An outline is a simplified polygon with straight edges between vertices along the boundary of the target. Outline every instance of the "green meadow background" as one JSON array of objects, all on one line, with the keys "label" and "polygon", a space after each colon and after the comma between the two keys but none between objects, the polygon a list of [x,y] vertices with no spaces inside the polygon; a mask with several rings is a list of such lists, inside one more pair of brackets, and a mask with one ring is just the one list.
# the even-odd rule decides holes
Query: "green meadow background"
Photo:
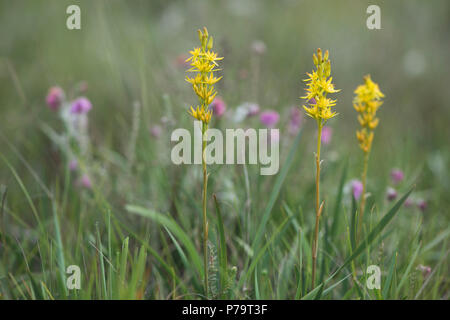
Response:
[{"label": "green meadow background", "polygon": [[[230,120],[238,105],[248,101],[279,112],[281,170],[276,176],[260,176],[258,166],[211,166],[208,193],[210,247],[211,299],[449,299],[449,224],[450,186],[449,182],[450,56],[450,3],[446,1],[360,1],[230,0],[226,1],[0,0],[0,299],[202,299],[201,198],[201,167],[193,165],[174,166],[170,159],[172,129],[181,127],[192,130],[192,120],[186,109],[197,100],[185,79],[186,67],[179,62],[198,42],[196,29],[206,26],[215,40],[215,49],[224,59],[221,64],[223,79],[216,88],[227,105],[227,116],[212,121],[212,127],[224,128],[243,127],[263,128],[256,117],[237,124]],[[290,107],[302,105],[305,74],[313,69],[312,55],[318,47],[330,50],[333,81],[338,89],[336,110],[340,114],[327,124],[334,130],[331,142],[322,149],[322,198],[326,203],[320,226],[317,290],[311,288],[311,244],[314,223],[315,157],[316,126],[313,120],[303,117],[301,133],[296,137],[287,134]],[[46,128],[62,133],[64,129],[58,116],[46,106],[45,98],[49,87],[59,85],[74,99],[80,83],[88,88],[84,94],[94,105],[89,115],[90,157],[84,162],[94,173],[92,191],[76,187],[76,176],[67,169],[68,161]],[[365,241],[355,242],[354,228],[355,212],[349,188],[350,180],[361,178],[362,156],[355,135],[358,125],[352,103],[354,90],[369,73],[386,96],[378,114],[380,122],[375,134],[368,175],[368,208],[365,218]],[[77,265],[81,268],[81,290],[68,290],[65,285],[66,266]],[[66,29],[66,8],[73,3],[81,7],[81,30]],[[378,4],[381,9],[381,30],[367,30],[367,5]],[[370,290],[365,286],[369,264],[381,268],[381,290]],[[400,168],[406,176],[399,185],[393,185],[389,174],[393,168]],[[413,187],[410,208],[395,202]],[[265,54],[257,55],[251,47],[258,40],[266,45]],[[393,202],[386,200],[387,187],[394,187],[399,195]],[[157,125],[162,129],[160,137],[153,137],[149,131]],[[423,199],[428,206],[421,211],[416,204]]]}]

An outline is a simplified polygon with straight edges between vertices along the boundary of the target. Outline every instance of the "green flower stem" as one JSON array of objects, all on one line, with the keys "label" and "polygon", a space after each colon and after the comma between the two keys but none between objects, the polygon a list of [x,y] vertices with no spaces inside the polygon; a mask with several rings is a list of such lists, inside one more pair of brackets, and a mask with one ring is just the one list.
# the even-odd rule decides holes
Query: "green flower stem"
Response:
[{"label": "green flower stem", "polygon": [[207,246],[208,236],[207,209],[207,184],[208,176],[206,162],[206,132],[209,126],[205,123],[203,123],[202,128],[202,156],[203,178],[203,244],[204,266],[204,285],[205,295],[208,299],[208,253]]},{"label": "green flower stem", "polygon": [[357,238],[359,239],[361,232],[365,207],[365,203],[366,197],[365,198],[366,190],[366,182],[368,166],[369,156],[370,151],[368,151],[364,153],[364,161],[362,177],[362,190],[360,206],[359,213],[358,232],[358,236]]},{"label": "green flower stem", "polygon": [[317,142],[316,165],[316,211],[315,230],[313,243],[312,250],[312,260],[313,264],[312,269],[312,287],[314,290],[315,284],[316,267],[317,253],[318,238],[319,228],[319,221],[322,207],[320,204],[320,157],[321,141],[322,127],[323,125],[321,120],[318,120],[318,137]]}]

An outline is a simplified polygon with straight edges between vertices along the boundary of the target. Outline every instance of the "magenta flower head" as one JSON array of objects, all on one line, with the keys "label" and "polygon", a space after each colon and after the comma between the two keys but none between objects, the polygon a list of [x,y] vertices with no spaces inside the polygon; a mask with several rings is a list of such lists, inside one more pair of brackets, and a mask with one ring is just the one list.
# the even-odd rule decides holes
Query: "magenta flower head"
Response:
[{"label": "magenta flower head", "polygon": [[72,103],[70,111],[73,114],[84,114],[90,111],[92,107],[92,105],[90,101],[85,97],[81,97],[72,102]]},{"label": "magenta flower head", "polygon": [[92,183],[88,175],[86,174],[85,174],[81,177],[80,182],[80,184],[83,188],[90,189],[92,188]]},{"label": "magenta flower head", "polygon": [[291,135],[295,135],[299,132],[302,120],[302,117],[300,109],[297,107],[292,107],[290,110],[290,119],[289,124],[288,131]]},{"label": "magenta flower head", "polygon": [[331,127],[325,126],[324,126],[322,130],[321,140],[324,145],[328,145],[331,141],[333,131]]},{"label": "magenta flower head", "polygon": [[215,116],[220,117],[225,113],[226,109],[226,105],[224,101],[220,97],[216,97],[211,104],[212,109]]},{"label": "magenta flower head", "polygon": [[397,184],[401,182],[404,178],[404,172],[399,169],[393,169],[391,172],[391,178],[393,182],[393,183]]},{"label": "magenta flower head", "polygon": [[426,210],[427,206],[427,202],[424,200],[422,199],[418,201],[417,205],[419,209],[423,212]]},{"label": "magenta flower head", "polygon": [[278,122],[280,117],[278,113],[278,112],[272,110],[268,110],[261,113],[260,118],[261,123],[270,128],[273,128]]},{"label": "magenta flower head", "polygon": [[397,196],[397,194],[396,190],[390,187],[387,189],[386,196],[389,201],[393,201]]},{"label": "magenta flower head", "polygon": [[357,180],[353,180],[351,184],[352,189],[352,193],[355,199],[355,200],[359,200],[363,191],[363,185],[361,181]]},{"label": "magenta flower head", "polygon": [[60,108],[61,104],[64,99],[64,91],[59,87],[54,86],[50,88],[46,97],[46,102],[48,106],[52,111],[56,111]]}]

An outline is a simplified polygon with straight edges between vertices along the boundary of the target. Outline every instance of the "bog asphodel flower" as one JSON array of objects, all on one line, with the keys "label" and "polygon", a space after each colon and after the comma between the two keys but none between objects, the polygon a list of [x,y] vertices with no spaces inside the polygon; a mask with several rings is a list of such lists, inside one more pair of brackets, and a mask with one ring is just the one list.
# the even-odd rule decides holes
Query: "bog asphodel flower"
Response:
[{"label": "bog asphodel flower", "polygon": [[213,102],[217,92],[213,86],[223,77],[216,77],[214,73],[220,70],[217,62],[223,59],[222,57],[218,57],[217,53],[212,51],[213,43],[213,37],[209,35],[205,26],[202,30],[198,30],[199,38],[201,46],[190,51],[190,57],[185,61],[190,63],[191,68],[186,71],[196,73],[193,77],[186,77],[186,81],[192,84],[193,89],[199,99],[199,105],[190,107],[189,113],[196,119],[207,125],[211,121],[212,110],[207,107]]},{"label": "bog asphodel flower", "polygon": [[341,91],[335,89],[332,82],[331,71],[331,67],[329,59],[329,54],[328,49],[323,56],[320,47],[317,51],[317,56],[313,53],[313,61],[316,68],[312,73],[307,73],[308,79],[303,80],[307,82],[306,95],[300,98],[308,100],[308,106],[303,106],[307,115],[317,120],[320,125],[324,124],[329,119],[337,115],[337,113],[333,111],[331,107],[336,106],[336,102],[337,101],[326,97],[328,93],[335,93]]},{"label": "bog asphodel flower", "polygon": [[224,59],[212,51],[213,43],[213,39],[208,33],[206,26],[202,30],[198,30],[198,33],[201,46],[190,51],[190,57],[185,61],[190,63],[190,68],[188,72],[196,73],[191,77],[186,77],[186,81],[192,84],[193,89],[199,99],[199,103],[196,107],[191,106],[189,112],[194,118],[202,122],[202,157],[203,179],[202,207],[203,225],[203,249],[204,267],[203,271],[204,281],[204,293],[207,298],[209,293],[208,270],[208,232],[207,209],[207,193],[208,177],[206,155],[206,146],[208,126],[214,111],[209,107],[218,93],[213,86],[223,77],[217,77],[213,74],[219,70],[217,61]]},{"label": "bog asphodel flower", "polygon": [[378,126],[379,120],[376,116],[376,112],[383,102],[381,100],[384,96],[380,90],[378,84],[372,81],[370,75],[364,77],[365,84],[359,85],[354,92],[356,95],[354,99],[353,105],[356,111],[359,113],[358,120],[362,128],[355,133],[361,149],[366,153],[370,151],[374,135],[373,131]]},{"label": "bog asphodel flower", "polygon": [[379,120],[376,116],[376,112],[383,102],[381,100],[384,96],[380,90],[378,84],[372,81],[370,75],[364,76],[364,84],[358,86],[354,92],[356,96],[354,97],[353,105],[358,114],[358,121],[362,129],[356,131],[356,136],[360,147],[364,153],[364,159],[362,177],[362,193],[359,211],[358,234],[358,239],[362,230],[363,218],[365,212],[366,192],[366,183],[369,157],[374,135],[374,129],[378,126]]},{"label": "bog asphodel flower", "polygon": [[336,112],[331,109],[336,105],[336,101],[327,97],[328,93],[335,93],[341,91],[335,89],[332,82],[331,71],[331,65],[329,59],[329,54],[328,49],[323,56],[321,49],[319,47],[317,54],[313,54],[313,61],[316,68],[312,73],[307,73],[309,79],[303,80],[307,82],[306,95],[300,98],[306,99],[309,106],[302,105],[307,115],[315,119],[318,127],[317,142],[317,150],[315,155],[316,165],[316,199],[315,203],[316,209],[316,216],[313,243],[312,246],[312,287],[314,288],[315,284],[316,266],[319,229],[319,222],[323,207],[324,202],[320,203],[320,157],[322,129],[326,121],[336,116]]}]

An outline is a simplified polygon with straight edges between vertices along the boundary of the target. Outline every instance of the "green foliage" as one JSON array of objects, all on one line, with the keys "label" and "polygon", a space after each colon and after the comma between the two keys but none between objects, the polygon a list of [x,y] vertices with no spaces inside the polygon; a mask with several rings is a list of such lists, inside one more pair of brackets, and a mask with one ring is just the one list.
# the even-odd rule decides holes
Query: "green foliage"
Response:
[{"label": "green foliage", "polygon": [[[64,28],[65,3],[61,1],[50,7],[34,0],[0,1],[0,27],[3,31],[0,50],[0,299],[204,299],[201,231],[201,169],[197,166],[174,166],[170,160],[172,129],[193,127],[186,111],[193,93],[184,79],[186,69],[179,57],[196,44],[194,34],[200,19],[215,36],[215,48],[223,57],[223,78],[217,87],[231,114],[244,101],[258,102],[261,108],[280,111],[280,170],[276,176],[259,176],[259,165],[210,166],[208,193],[210,299],[448,299],[450,288],[448,278],[450,179],[448,72],[443,67],[450,63],[446,47],[449,1],[409,1],[403,5],[384,2],[383,7],[395,23],[394,30],[385,19],[382,31],[367,31],[363,24],[365,4],[349,2],[253,1],[247,8],[244,1],[210,1],[198,4],[164,1],[78,1],[82,9],[82,31],[69,31]],[[311,291],[312,258],[311,253],[314,219],[314,177],[313,144],[315,137],[314,124],[304,120],[300,134],[289,135],[290,106],[299,103],[300,81],[309,69],[311,52],[318,46],[327,47],[332,55],[333,80],[341,90],[336,110],[340,115],[326,123],[334,128],[332,142],[323,146],[321,192],[325,204],[320,223],[317,287]],[[94,104],[89,116],[90,156],[81,162],[96,172],[92,190],[78,188],[76,174],[68,169],[68,155],[59,134],[64,130],[56,115],[45,106],[46,91],[55,84],[64,87],[69,99],[85,94]],[[354,132],[358,125],[351,105],[354,87],[365,73],[371,73],[386,95],[368,168],[368,195],[361,237],[357,235],[358,208],[348,184],[361,176],[362,163]],[[403,10],[413,10],[435,18],[430,25],[417,21],[423,40],[419,45]],[[385,197],[386,188],[394,186],[388,177],[391,169],[399,166],[405,173],[405,180],[394,187],[402,197],[390,202]],[[211,128],[262,127],[256,116],[237,124],[227,118],[212,119]],[[381,290],[367,289],[367,267],[374,264],[381,268]],[[81,289],[68,290],[66,267],[77,264],[81,270]],[[410,60],[423,58],[424,70],[416,77],[408,67]],[[260,38],[267,46],[266,54],[255,54],[248,44]],[[159,124],[161,131],[159,138],[152,137],[147,130]],[[428,207],[423,212],[416,207],[418,199],[427,199]],[[325,23],[311,29],[318,12]],[[88,91],[79,92],[80,80],[87,80]],[[405,206],[406,199],[413,200],[413,206]]]}]

